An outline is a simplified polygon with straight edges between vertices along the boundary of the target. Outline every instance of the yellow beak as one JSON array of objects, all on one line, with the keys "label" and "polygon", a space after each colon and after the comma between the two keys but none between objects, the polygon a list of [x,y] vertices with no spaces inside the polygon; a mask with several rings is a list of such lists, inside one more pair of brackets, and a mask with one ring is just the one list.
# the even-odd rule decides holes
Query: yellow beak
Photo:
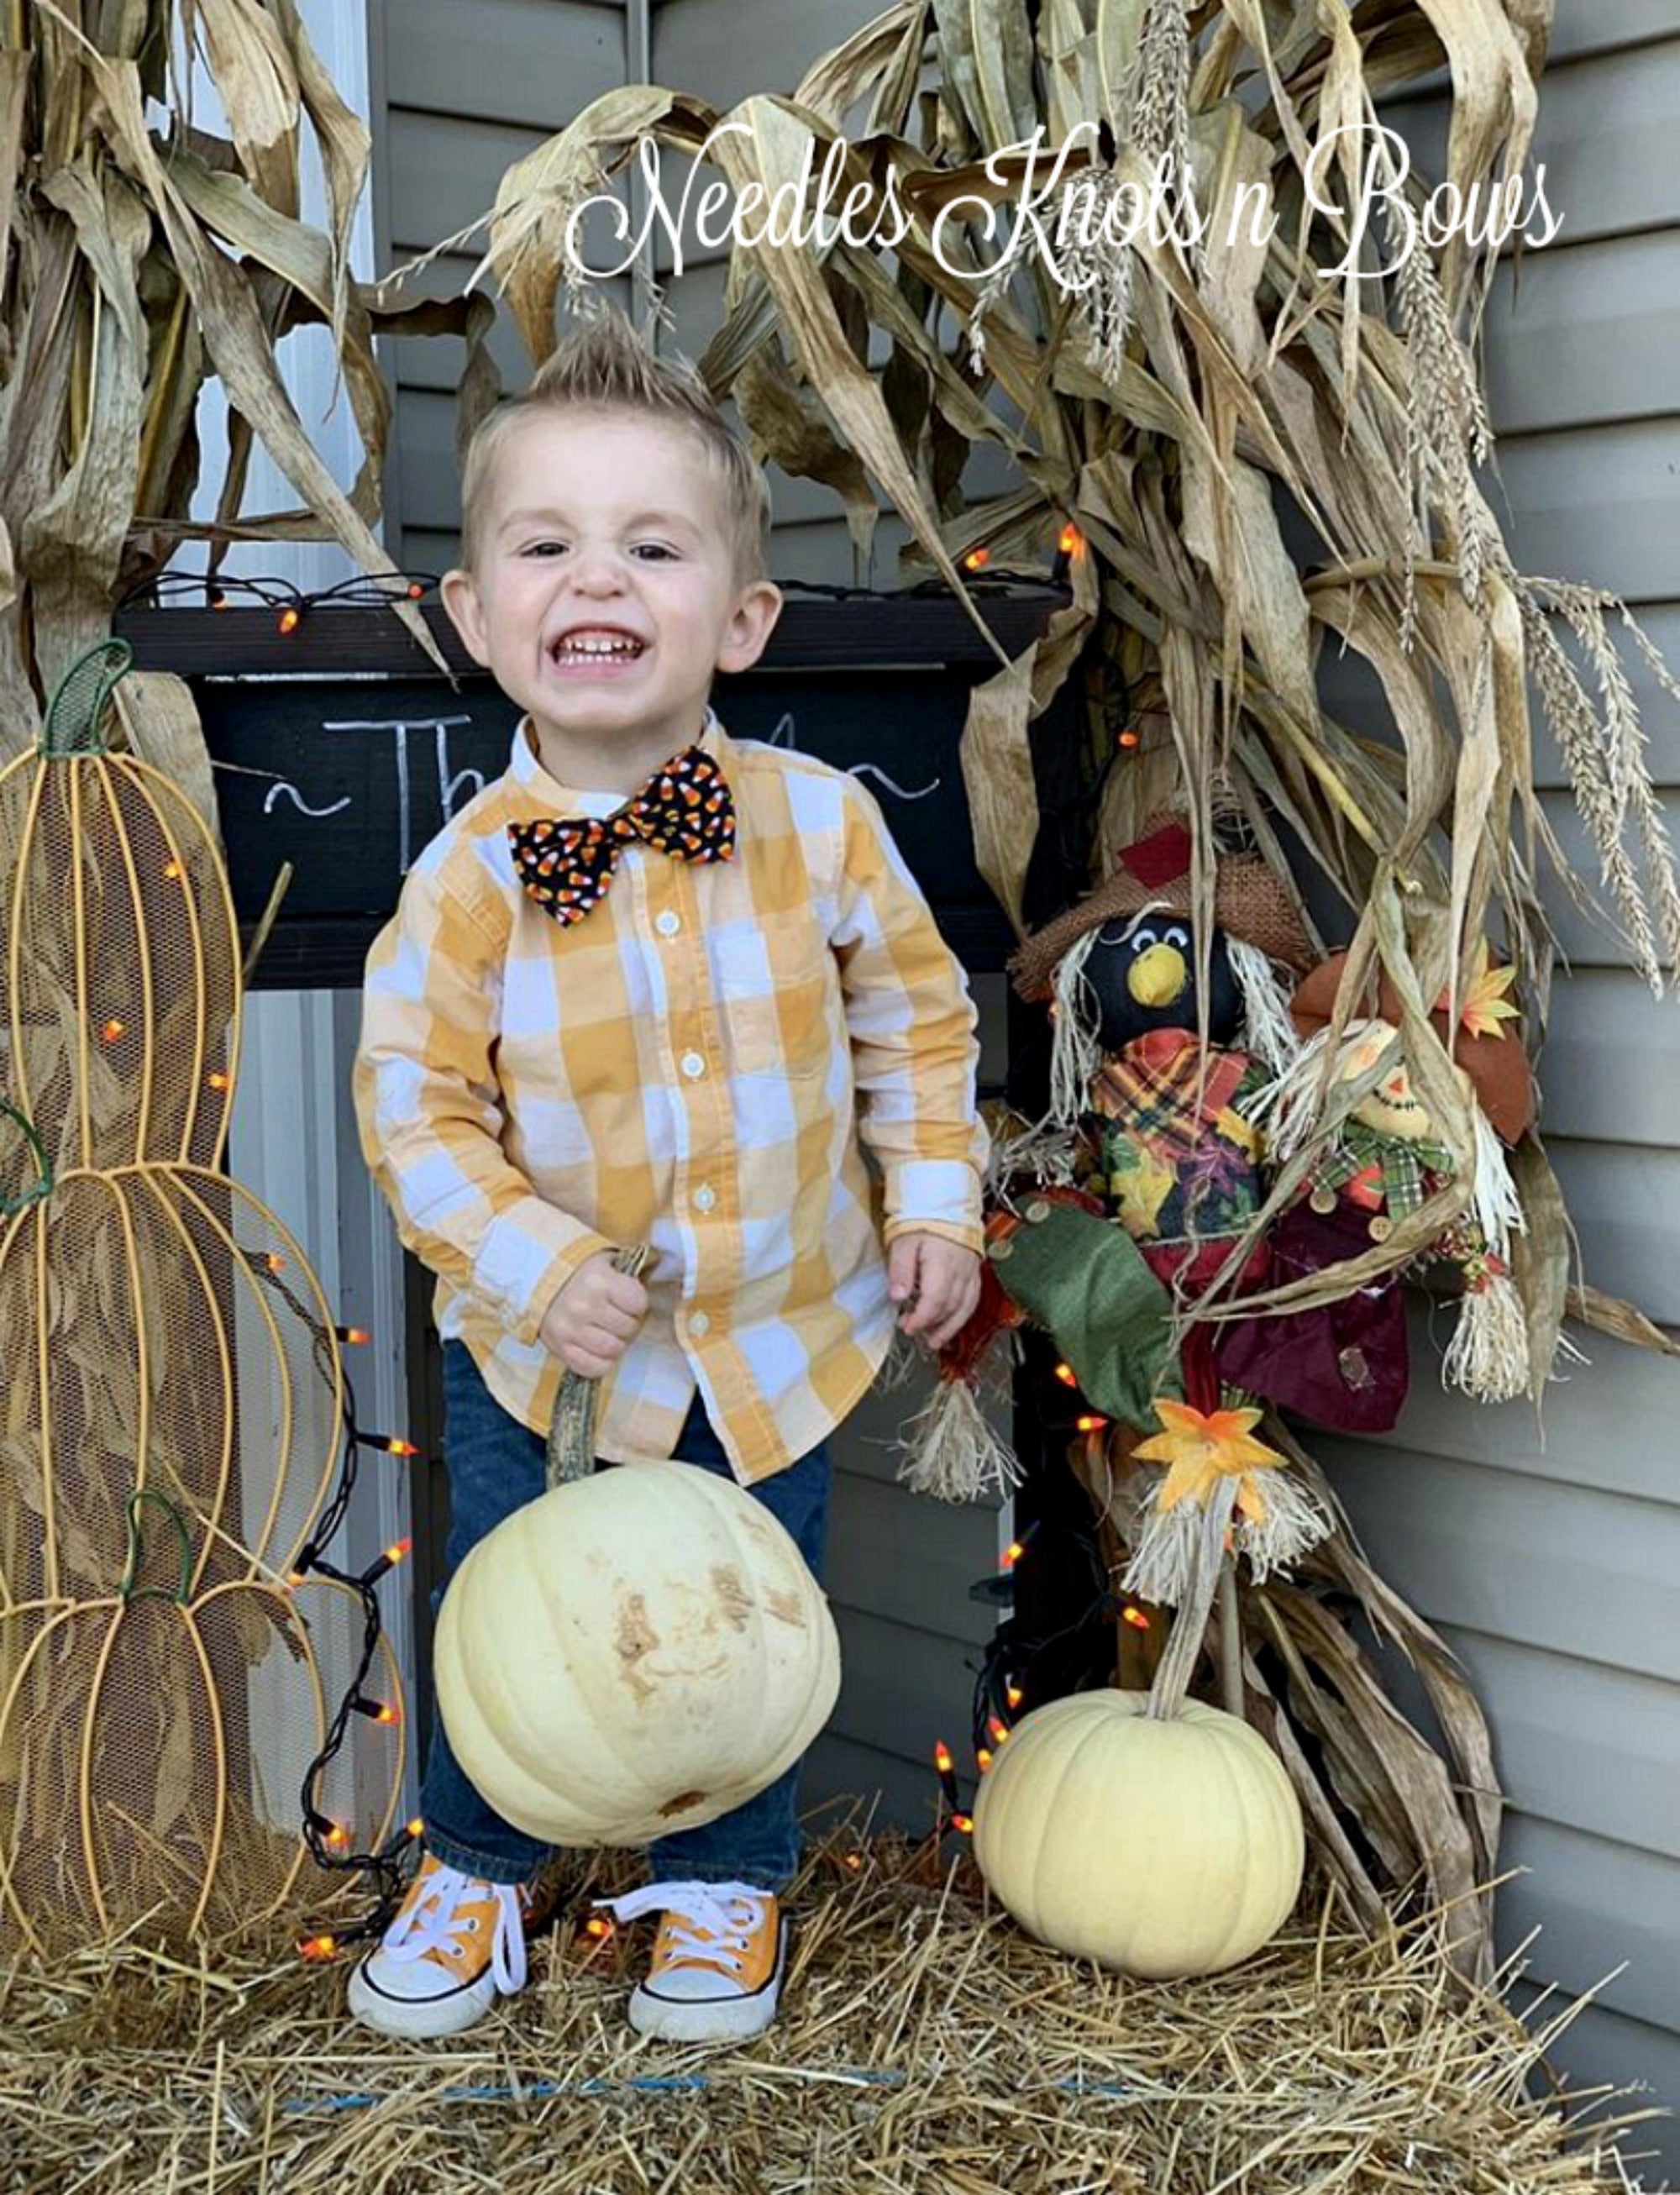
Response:
[{"label": "yellow beak", "polygon": [[1183,954],[1172,945],[1162,943],[1150,947],[1133,964],[1128,976],[1128,987],[1135,1001],[1146,1008],[1159,1009],[1172,1004],[1184,991],[1188,980],[1188,968]]}]

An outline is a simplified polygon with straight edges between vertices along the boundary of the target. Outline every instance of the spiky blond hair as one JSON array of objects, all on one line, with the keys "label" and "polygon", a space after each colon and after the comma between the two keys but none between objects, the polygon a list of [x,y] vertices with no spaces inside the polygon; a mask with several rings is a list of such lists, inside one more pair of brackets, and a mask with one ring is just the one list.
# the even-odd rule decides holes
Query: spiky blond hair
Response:
[{"label": "spiky blond hair", "polygon": [[730,534],[738,585],[766,577],[771,512],[769,492],[763,472],[722,413],[695,367],[682,356],[658,357],[619,309],[603,304],[565,336],[523,392],[504,401],[480,423],[469,445],[463,468],[462,564],[475,566],[498,455],[519,422],[536,412],[626,412],[676,424],[694,435],[708,469],[721,487]]}]

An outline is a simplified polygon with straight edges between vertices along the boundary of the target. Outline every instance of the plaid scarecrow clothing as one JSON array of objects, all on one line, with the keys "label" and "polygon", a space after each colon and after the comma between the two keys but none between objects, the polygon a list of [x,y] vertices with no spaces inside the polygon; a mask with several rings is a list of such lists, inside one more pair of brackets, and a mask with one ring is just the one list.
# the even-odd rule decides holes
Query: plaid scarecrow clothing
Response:
[{"label": "plaid scarecrow clothing", "polygon": [[873,1381],[895,1332],[882,1245],[914,1230],[981,1249],[981,1184],[988,1139],[975,1105],[976,1018],[964,977],[868,792],[851,775],[783,747],[732,740],[711,711],[697,742],[721,769],[733,794],[738,832],[732,858],[698,863],[627,842],[603,898],[565,925],[521,889],[507,827],[544,817],[610,816],[624,796],[563,787],[544,771],[522,721],[507,772],[464,808],[420,857],[368,959],[354,1092],[363,1152],[393,1207],[402,1241],[435,1270],[438,1332],[464,1340],[496,1399],[532,1429],[546,1431],[563,1366],[538,1337],[554,1296],[589,1256],[647,1242],[647,1316],[601,1387],[596,1453],[613,1462],[669,1458],[697,1386],[741,1483],[785,1468],[833,1430]]},{"label": "plaid scarecrow clothing", "polygon": [[1101,1167],[1109,1208],[1136,1239],[1144,1242],[1229,1237],[1241,1232],[1262,1202],[1257,1169],[1263,1145],[1258,1130],[1242,1115],[1241,1105],[1265,1080],[1265,1072],[1240,1051],[1212,1051],[1204,1057],[1193,1034],[1179,1030],[1151,1031],[1107,1060],[1093,1079],[1091,1094]]},{"label": "plaid scarecrow clothing", "polygon": [[1409,1140],[1388,1135],[1356,1119],[1349,1118],[1312,1169],[1306,1190],[1348,1189],[1355,1201],[1368,1210],[1382,1209],[1395,1218],[1410,1216],[1453,1173],[1453,1156],[1444,1146],[1427,1139]]}]

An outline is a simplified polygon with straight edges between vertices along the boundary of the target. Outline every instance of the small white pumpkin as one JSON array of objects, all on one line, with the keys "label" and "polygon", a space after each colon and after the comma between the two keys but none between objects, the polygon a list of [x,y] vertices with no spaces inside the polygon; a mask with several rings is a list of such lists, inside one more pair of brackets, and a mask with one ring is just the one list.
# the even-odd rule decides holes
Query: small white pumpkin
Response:
[{"label": "small white pumpkin", "polygon": [[1030,1712],[1009,1736],[981,1785],[975,1815],[975,1857],[991,1889],[1022,1928],[1054,1948],[1139,1977],[1161,1979],[1213,1973],[1239,1962],[1266,1944],[1288,1918],[1299,1891],[1305,1854],[1300,1805],[1280,1760],[1256,1731],[1226,1713],[1189,1701],[1169,1720],[1147,1718],[1148,1694],[1108,1689],[1073,1694]]},{"label": "small white pumpkin", "polygon": [[676,1461],[616,1466],[557,1487],[508,1518],[465,1556],[442,1599],[434,1654],[438,1702],[452,1750],[467,1776],[499,1814],[528,1834],[561,1846],[633,1846],[717,1818],[762,1791],[803,1754],[826,1723],[839,1691],[839,1645],[826,1600],[790,1535],[762,1504],[730,1479]]}]

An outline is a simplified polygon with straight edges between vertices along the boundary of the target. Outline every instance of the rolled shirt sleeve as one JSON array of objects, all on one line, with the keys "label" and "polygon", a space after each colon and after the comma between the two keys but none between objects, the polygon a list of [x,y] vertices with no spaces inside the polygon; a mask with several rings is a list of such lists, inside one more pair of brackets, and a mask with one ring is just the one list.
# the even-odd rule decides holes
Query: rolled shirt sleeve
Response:
[{"label": "rolled shirt sleeve", "polygon": [[884,1190],[883,1240],[915,1230],[936,1235],[980,1253],[983,1248],[981,1190],[990,1139],[976,1106],[977,1017],[961,965],[941,936],[930,909],[893,841],[875,798],[849,777],[837,920],[830,942],[838,960],[859,1102],[859,1135],[881,1167]]},{"label": "rolled shirt sleeve", "polygon": [[406,879],[396,913],[376,940],[366,961],[360,1037],[354,1071],[354,1093],[362,1154],[393,1209],[400,1241],[428,1265],[491,1308],[507,1332],[526,1344],[537,1343],[543,1318],[561,1287],[589,1257],[615,1247],[591,1227],[542,1199],[506,1155],[494,1069],[503,942],[494,932],[495,911],[475,913],[423,864]]}]

